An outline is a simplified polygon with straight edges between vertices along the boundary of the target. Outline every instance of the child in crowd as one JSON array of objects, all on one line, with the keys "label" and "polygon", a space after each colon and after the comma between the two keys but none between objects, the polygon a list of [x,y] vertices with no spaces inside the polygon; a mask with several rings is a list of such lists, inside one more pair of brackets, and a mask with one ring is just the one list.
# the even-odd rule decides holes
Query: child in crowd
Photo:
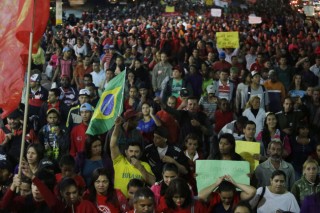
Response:
[{"label": "child in crowd", "polygon": [[60,124],[60,114],[58,110],[54,108],[52,108],[47,111],[46,121],[47,119],[47,124],[42,127],[39,132],[39,140],[42,145],[44,145],[45,149],[45,157],[57,161],[58,163],[62,155],[69,153],[70,146],[70,142],[69,135],[63,125]]},{"label": "child in crowd", "polygon": [[86,187],[85,181],[84,181],[83,177],[76,173],[75,170],[75,159],[70,155],[65,155],[60,159],[59,166],[61,173],[58,173],[55,175],[57,183],[60,183],[62,179],[67,177],[69,178],[73,178],[76,182],[81,192],[83,192]]}]

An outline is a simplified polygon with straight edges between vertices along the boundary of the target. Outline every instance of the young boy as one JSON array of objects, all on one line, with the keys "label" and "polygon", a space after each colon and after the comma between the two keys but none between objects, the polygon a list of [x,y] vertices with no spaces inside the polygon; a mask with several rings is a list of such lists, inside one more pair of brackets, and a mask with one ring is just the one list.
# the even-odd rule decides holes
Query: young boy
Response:
[{"label": "young boy", "polygon": [[134,201],[134,209],[128,212],[129,213],[153,213],[155,210],[155,201],[153,192],[147,187],[143,187],[139,189],[138,189],[134,196],[133,203]]},{"label": "young boy", "polygon": [[86,188],[86,185],[84,180],[83,177],[75,173],[75,159],[70,155],[63,155],[60,160],[59,165],[61,172],[62,173],[58,173],[55,175],[57,183],[59,183],[62,179],[66,177],[73,178],[79,187],[80,188],[83,190]]},{"label": "young boy", "polygon": [[253,157],[257,160],[261,160],[262,161],[266,160],[265,148],[264,147],[263,143],[261,142],[256,141],[255,135],[256,131],[256,124],[252,121],[250,120],[246,122],[243,129],[244,137],[242,139],[243,141],[254,142],[260,143],[260,156],[256,155]]},{"label": "young boy", "polygon": [[45,149],[45,157],[50,158],[48,159],[59,161],[62,155],[67,154],[69,151],[70,144],[69,135],[64,127],[65,126],[60,125],[60,114],[58,110],[54,108],[52,108],[47,111],[46,119],[48,123],[42,127],[39,132],[39,139],[40,143],[44,145]]},{"label": "young boy", "polygon": [[128,196],[127,202],[128,206],[127,204],[127,209],[128,211],[133,209],[133,204],[134,196],[137,191],[138,190],[144,186],[144,182],[139,179],[138,179],[135,178],[130,180],[127,186]]},{"label": "young boy", "polygon": [[32,193],[31,189],[32,181],[28,178],[23,175],[21,177],[21,183],[19,189],[20,196],[25,197],[31,194]]}]

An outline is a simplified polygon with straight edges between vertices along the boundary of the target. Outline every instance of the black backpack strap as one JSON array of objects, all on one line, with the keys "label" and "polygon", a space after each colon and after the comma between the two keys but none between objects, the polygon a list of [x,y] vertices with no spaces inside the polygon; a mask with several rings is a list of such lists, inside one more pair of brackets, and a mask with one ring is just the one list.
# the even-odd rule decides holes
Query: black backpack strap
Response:
[{"label": "black backpack strap", "polygon": [[264,196],[266,188],[266,187],[265,185],[262,189],[262,193],[260,195],[257,203],[255,209],[257,209],[260,202]]}]

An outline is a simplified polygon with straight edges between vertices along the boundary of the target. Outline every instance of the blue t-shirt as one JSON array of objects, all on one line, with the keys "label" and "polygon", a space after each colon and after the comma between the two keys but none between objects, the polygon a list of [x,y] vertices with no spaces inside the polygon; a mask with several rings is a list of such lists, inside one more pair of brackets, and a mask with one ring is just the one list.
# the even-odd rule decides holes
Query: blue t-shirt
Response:
[{"label": "blue t-shirt", "polygon": [[139,120],[138,124],[136,129],[142,132],[146,133],[153,132],[156,127],[155,121],[151,118],[150,121],[146,122],[142,120],[144,119]]}]

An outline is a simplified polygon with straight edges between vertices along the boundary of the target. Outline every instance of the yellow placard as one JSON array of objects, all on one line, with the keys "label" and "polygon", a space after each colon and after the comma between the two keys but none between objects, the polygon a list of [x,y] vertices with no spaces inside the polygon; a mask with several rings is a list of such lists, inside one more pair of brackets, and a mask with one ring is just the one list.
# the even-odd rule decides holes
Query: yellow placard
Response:
[{"label": "yellow placard", "polygon": [[213,0],[205,0],[206,7],[207,6],[212,6],[214,2]]},{"label": "yellow placard", "polygon": [[220,48],[238,48],[239,46],[239,33],[237,32],[217,32],[216,35],[217,43],[217,47]]},{"label": "yellow placard", "polygon": [[236,148],[235,150],[242,158],[250,163],[250,170],[251,172],[255,170],[255,168],[259,165],[259,161],[254,159],[253,156],[255,154],[260,154],[260,143],[258,142],[239,141],[236,141]]},{"label": "yellow placard", "polygon": [[166,6],[165,11],[166,12],[175,12],[175,7],[173,6]]}]

